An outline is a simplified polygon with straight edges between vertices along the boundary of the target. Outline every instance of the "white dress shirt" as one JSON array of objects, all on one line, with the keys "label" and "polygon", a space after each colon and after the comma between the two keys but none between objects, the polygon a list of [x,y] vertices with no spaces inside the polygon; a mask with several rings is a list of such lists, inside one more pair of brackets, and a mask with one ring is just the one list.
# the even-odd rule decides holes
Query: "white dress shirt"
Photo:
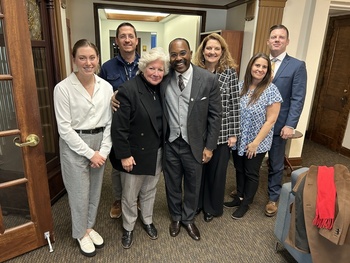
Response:
[{"label": "white dress shirt", "polygon": [[78,154],[90,159],[94,156],[95,150],[91,149],[81,138],[75,130],[87,130],[104,127],[103,138],[99,152],[103,157],[107,158],[112,146],[110,130],[112,117],[112,111],[110,101],[113,94],[113,87],[107,82],[95,74],[95,83],[94,92],[92,97],[82,85],[78,79],[75,73],[71,73],[68,77],[56,85],[54,91],[54,105],[59,135],[67,143],[70,148]]},{"label": "white dress shirt", "polygon": [[272,57],[270,54],[270,60],[275,59],[274,75],[276,75],[277,72],[282,62],[286,55],[286,52],[281,53],[279,56],[275,57]]}]

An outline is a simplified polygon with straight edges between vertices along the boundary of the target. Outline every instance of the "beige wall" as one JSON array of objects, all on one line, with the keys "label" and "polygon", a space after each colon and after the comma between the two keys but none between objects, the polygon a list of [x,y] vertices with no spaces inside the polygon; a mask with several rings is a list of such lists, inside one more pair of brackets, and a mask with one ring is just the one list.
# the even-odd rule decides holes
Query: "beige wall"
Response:
[{"label": "beige wall", "polygon": [[197,41],[199,34],[199,19],[198,17],[190,16],[180,16],[176,18],[165,24],[164,37],[163,41],[164,40],[163,44],[166,50],[168,50],[168,45],[173,39],[177,37],[181,37],[187,39],[189,42],[192,51],[196,51],[195,50],[197,46]]},{"label": "beige wall", "polygon": [[[290,30],[290,43],[287,49],[288,54],[306,62],[308,76],[307,87],[307,93],[304,108],[297,129],[304,134],[307,128],[311,111],[313,99],[317,81],[320,59],[322,55],[324,40],[328,24],[328,14],[330,8],[334,2],[327,0],[300,0],[296,1],[287,1],[284,11],[283,19],[282,23]],[[242,57],[242,69],[245,69],[253,51],[254,33],[256,29],[256,15],[254,20],[245,22],[244,32],[245,30]],[[289,157],[301,157],[304,138],[294,140],[288,143],[286,152]],[[344,140],[343,146],[350,149],[350,124],[348,126]],[[343,3],[349,5],[350,0],[345,0],[341,1],[336,1],[336,3]],[[241,70],[239,79],[243,79],[245,70]]]},{"label": "beige wall", "polygon": [[[288,1],[287,0],[282,23],[288,27],[290,32],[290,43],[287,50],[290,55],[305,61],[308,73],[307,94],[304,108],[298,128],[301,132],[305,133],[309,120],[313,97],[318,75],[320,58],[322,54],[325,34],[327,29],[329,8],[337,4],[344,4],[350,6],[350,0],[335,1],[325,0],[300,0],[296,1]],[[210,31],[222,29],[244,30],[244,39],[241,66],[244,70],[252,55],[253,45],[257,19],[242,22],[242,18],[245,13],[245,4],[229,10],[221,10],[205,9],[207,16],[205,31]],[[71,22],[71,31],[72,43],[81,38],[87,38],[93,41],[95,40],[93,13],[93,2],[102,2],[104,1],[84,0],[67,0],[67,16]],[[185,29],[190,25],[189,21],[179,19],[176,23],[170,23],[164,26],[164,43],[160,44],[166,46],[174,36],[183,36],[189,39],[193,51],[197,45]],[[292,141],[290,148],[287,149],[287,154],[291,157],[300,157],[301,155],[304,138]],[[350,149],[350,124],[348,126],[344,140],[343,146]],[[241,70],[240,79],[242,79],[245,71]],[[195,21],[190,24],[195,24],[200,22]],[[117,2],[121,4],[129,4],[121,2]],[[168,7],[179,9],[179,7]],[[140,30],[141,25],[136,28]],[[80,16],[76,12],[84,15]],[[200,9],[193,8],[195,11]]]}]

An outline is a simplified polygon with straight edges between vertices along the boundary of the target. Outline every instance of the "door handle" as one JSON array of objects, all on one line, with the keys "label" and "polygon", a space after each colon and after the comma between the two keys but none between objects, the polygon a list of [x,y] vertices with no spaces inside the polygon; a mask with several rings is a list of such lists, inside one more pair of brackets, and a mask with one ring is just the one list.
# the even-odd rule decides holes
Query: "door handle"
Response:
[{"label": "door handle", "polygon": [[33,147],[37,145],[40,141],[39,137],[38,136],[34,134],[27,135],[26,142],[21,143],[19,142],[20,138],[19,137],[15,137],[13,141],[14,142],[16,146],[21,147],[29,146]]}]

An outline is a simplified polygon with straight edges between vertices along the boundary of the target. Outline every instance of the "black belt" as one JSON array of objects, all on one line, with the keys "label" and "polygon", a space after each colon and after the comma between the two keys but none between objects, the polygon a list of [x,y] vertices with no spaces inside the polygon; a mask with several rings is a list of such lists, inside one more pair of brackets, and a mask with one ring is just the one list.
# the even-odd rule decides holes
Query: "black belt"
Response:
[{"label": "black belt", "polygon": [[94,129],[88,130],[75,130],[77,133],[82,134],[96,134],[104,131],[104,127],[99,127]]}]

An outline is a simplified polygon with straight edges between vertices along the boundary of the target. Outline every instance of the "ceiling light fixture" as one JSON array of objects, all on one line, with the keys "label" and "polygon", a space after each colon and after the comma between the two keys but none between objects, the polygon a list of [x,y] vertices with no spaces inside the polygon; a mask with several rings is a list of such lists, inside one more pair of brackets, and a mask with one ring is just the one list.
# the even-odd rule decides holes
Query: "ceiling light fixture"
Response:
[{"label": "ceiling light fixture", "polygon": [[109,9],[105,9],[105,12],[108,14],[120,14],[133,15],[150,16],[165,17],[169,15],[170,14],[157,12],[152,12],[134,11],[125,10]]}]

